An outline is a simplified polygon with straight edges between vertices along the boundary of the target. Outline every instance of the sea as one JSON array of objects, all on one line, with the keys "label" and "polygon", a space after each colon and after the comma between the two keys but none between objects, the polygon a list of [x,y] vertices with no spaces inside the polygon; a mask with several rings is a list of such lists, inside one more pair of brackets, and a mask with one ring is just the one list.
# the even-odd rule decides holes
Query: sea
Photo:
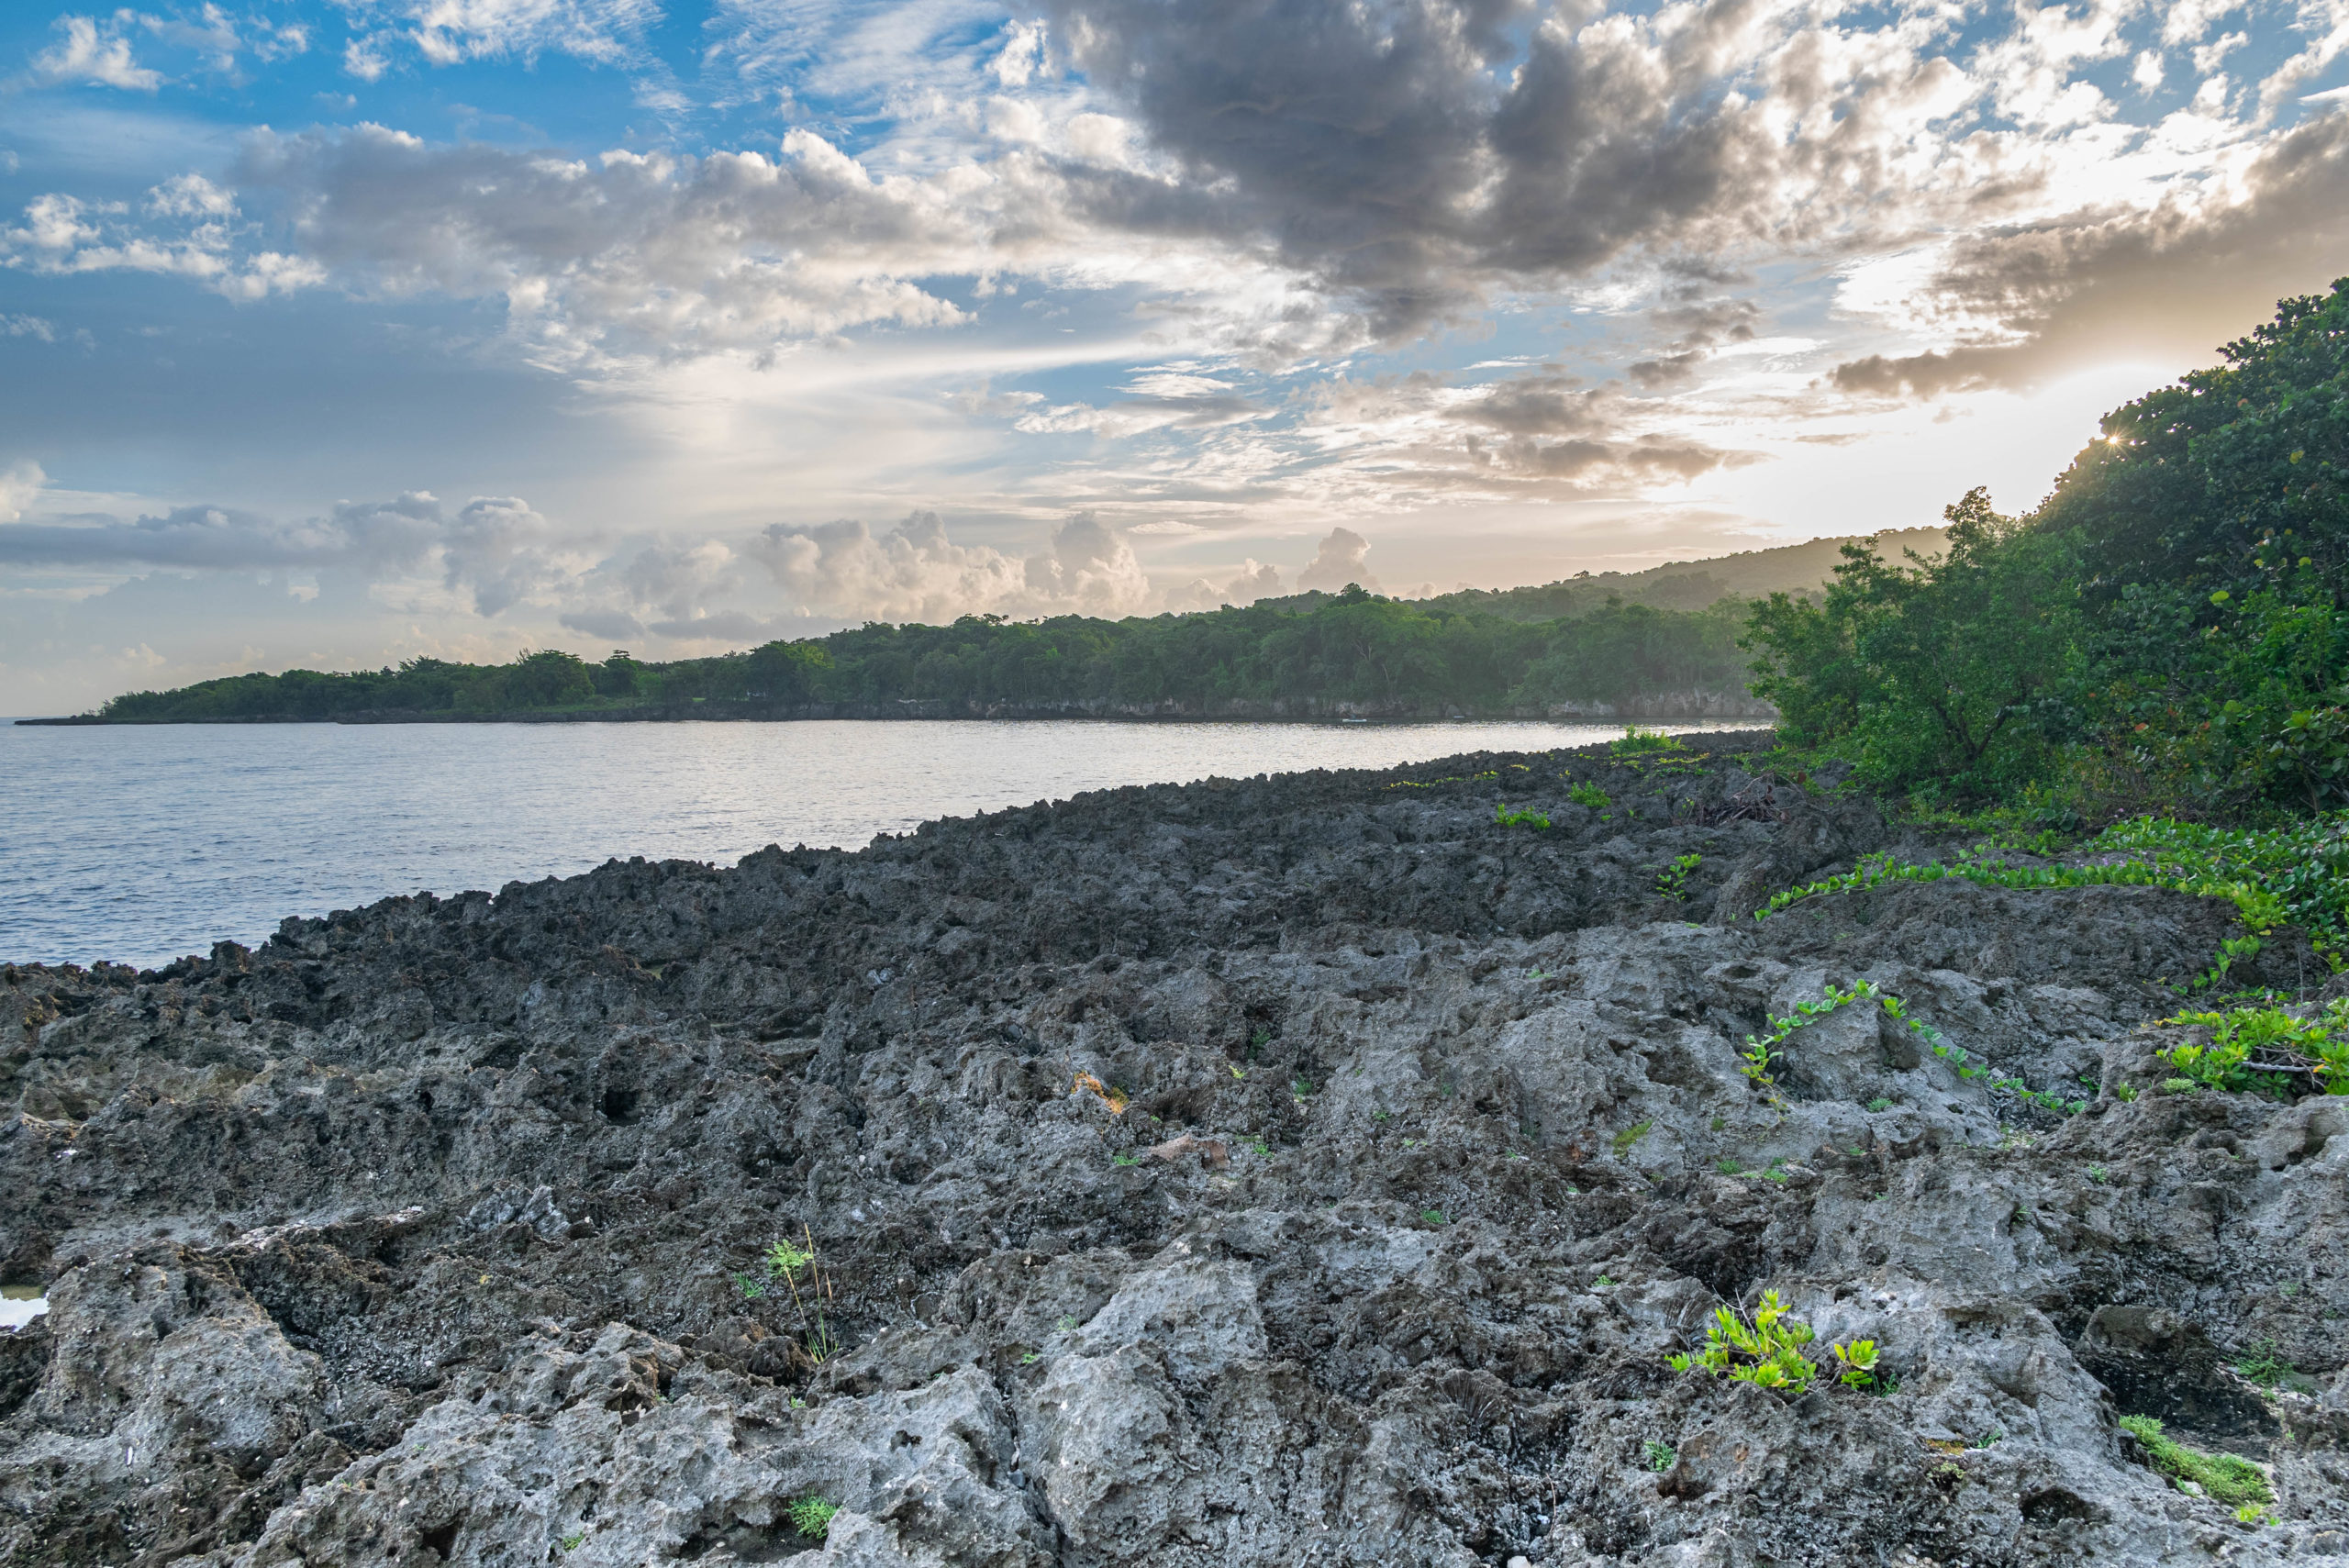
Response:
[{"label": "sea", "polygon": [[[417,891],[450,894],[586,871],[612,858],[684,859],[727,865],[768,845],[856,848],[931,819],[1000,809],[1120,785],[1323,769],[1381,768],[1478,750],[1542,751],[1615,738],[1621,727],[1520,722],[1411,724],[1139,723],[1058,720],[54,727],[0,726],[0,961],[157,965],[225,940],[257,945],[288,915],[317,916]],[[1720,721],[1664,729],[1738,728]]]}]

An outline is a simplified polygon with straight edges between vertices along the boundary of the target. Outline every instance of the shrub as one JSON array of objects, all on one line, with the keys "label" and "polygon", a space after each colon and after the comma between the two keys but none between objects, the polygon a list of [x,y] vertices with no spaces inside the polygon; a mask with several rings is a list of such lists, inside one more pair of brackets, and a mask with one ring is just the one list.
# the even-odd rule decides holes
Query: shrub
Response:
[{"label": "shrub", "polygon": [[1567,798],[1574,804],[1596,810],[1604,810],[1611,805],[1610,799],[1603,790],[1592,784],[1575,784],[1567,790]]},{"label": "shrub", "polygon": [[2251,1091],[2288,1098],[2301,1081],[2330,1095],[2349,1095],[2349,999],[2335,999],[2314,1018],[2304,1019],[2277,1006],[2240,1006],[2223,1011],[2185,1012],[2163,1021],[2169,1024],[2205,1027],[2210,1030],[2210,1044],[2182,1043],[2162,1048],[2157,1053],[2185,1079],[2202,1086],[2229,1091]]},{"label": "shrub", "polygon": [[[1701,1351],[1671,1354],[1667,1363],[1676,1372],[1697,1371],[1796,1394],[1805,1392],[1819,1374],[1819,1367],[1803,1351],[1817,1337],[1809,1326],[1789,1316],[1787,1305],[1775,1290],[1766,1291],[1750,1319],[1727,1305],[1717,1307]],[[1845,1370],[1838,1377],[1845,1385],[1862,1389],[1873,1385],[1877,1349],[1874,1341],[1862,1340],[1830,1347]]]}]

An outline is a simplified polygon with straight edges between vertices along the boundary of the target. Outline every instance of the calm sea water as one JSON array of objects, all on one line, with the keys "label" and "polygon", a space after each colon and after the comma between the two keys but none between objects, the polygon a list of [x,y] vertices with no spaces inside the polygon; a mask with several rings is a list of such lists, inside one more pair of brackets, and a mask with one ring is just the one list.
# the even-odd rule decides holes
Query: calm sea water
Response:
[{"label": "calm sea water", "polygon": [[418,890],[447,894],[586,870],[612,857],[683,858],[729,864],[771,843],[853,848],[922,822],[1118,785],[1328,768],[1388,766],[1479,749],[1535,750],[1587,743],[1620,733],[1613,727],[1528,723],[1375,726],[813,721],[786,723],[0,728],[0,960],[157,964],[225,939],[256,944],[286,915],[314,916]]}]

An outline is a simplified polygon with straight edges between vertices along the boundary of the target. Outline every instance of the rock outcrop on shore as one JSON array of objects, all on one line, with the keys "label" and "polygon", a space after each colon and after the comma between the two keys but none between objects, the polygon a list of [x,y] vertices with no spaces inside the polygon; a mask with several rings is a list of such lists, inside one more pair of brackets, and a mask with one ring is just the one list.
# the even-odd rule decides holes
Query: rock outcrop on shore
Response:
[{"label": "rock outcrop on shore", "polygon": [[[1638,1565],[2315,1562],[2349,1557],[2349,1099],[2164,1094],[2158,1020],[2239,926],[2228,904],[2143,887],[2003,892],[1950,880],[1810,900],[1756,923],[1767,895],[1897,841],[1867,801],[1755,772],[1752,736],[1720,736],[1692,762],[1569,753],[1469,757],[1401,770],[1138,788],[939,825],[854,852],[767,850],[733,869],[630,861],[580,877],[289,921],[270,943],[155,970],[9,967],[0,988],[0,1281],[47,1284],[50,1312],[0,1342],[0,1562],[156,1565],[826,1563],[874,1568],[1257,1564]],[[1814,1329],[1826,1373],[1800,1396],[1670,1368],[1722,1302],[1747,1309],[1771,1287]],[[2157,1473],[2123,1416],[2157,1416],[2179,1442],[2264,1465],[2276,1502],[2255,1522]],[[1865,980],[1988,1071],[1966,1076],[1876,1006],[1843,1006],[1794,1035],[1765,1086],[1740,1068],[1745,1039],[1829,987]],[[1828,1345],[1876,1341],[1885,1396],[1834,1384]],[[2251,978],[2313,986],[2323,967],[2278,940]]]}]

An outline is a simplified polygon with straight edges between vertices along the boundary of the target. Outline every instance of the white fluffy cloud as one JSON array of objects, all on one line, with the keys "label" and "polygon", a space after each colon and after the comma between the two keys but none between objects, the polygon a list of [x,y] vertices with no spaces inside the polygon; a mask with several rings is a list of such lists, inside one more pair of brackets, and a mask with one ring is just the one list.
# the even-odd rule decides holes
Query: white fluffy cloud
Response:
[{"label": "white fluffy cloud", "polygon": [[1352,584],[1375,592],[1381,585],[1364,564],[1370,547],[1368,539],[1350,529],[1337,526],[1320,541],[1315,559],[1298,574],[1298,587],[1305,590],[1337,591]]},{"label": "white fluffy cloud", "polygon": [[[286,523],[228,507],[189,506],[125,522],[112,517],[0,522],[0,566],[54,566],[112,572],[157,567],[207,571],[262,569],[349,570],[410,604],[444,596],[484,617],[495,617],[522,602],[545,599],[573,581],[588,562],[539,514],[518,497],[476,497],[451,513],[435,495],[418,490],[382,502],[338,504],[328,515]],[[21,463],[11,474],[25,471],[37,490],[41,477],[38,466]]]},{"label": "white fluffy cloud", "polygon": [[1021,559],[988,546],[955,546],[936,512],[917,512],[877,538],[859,520],[807,527],[772,526],[754,542],[753,550],[796,607],[807,613],[939,623],[967,613],[1031,614],[1076,613],[1113,617],[1140,613],[1152,603],[1152,587],[1130,545],[1118,530],[1086,513],[1072,517],[1053,531],[1047,550]]},{"label": "white fluffy cloud", "polygon": [[161,72],[137,65],[124,27],[133,15],[126,11],[106,19],[77,16],[60,17],[54,27],[63,35],[55,45],[33,57],[32,74],[36,81],[48,83],[107,86],[128,91],[153,93],[163,83]]},{"label": "white fluffy cloud", "polygon": [[0,228],[0,265],[53,274],[139,272],[187,277],[233,299],[252,300],[321,284],[327,269],[312,259],[247,245],[251,227],[241,223],[233,195],[200,175],[187,172],[154,186],[136,212],[125,202],[88,202],[64,194],[45,194],[27,204],[17,225]]}]

